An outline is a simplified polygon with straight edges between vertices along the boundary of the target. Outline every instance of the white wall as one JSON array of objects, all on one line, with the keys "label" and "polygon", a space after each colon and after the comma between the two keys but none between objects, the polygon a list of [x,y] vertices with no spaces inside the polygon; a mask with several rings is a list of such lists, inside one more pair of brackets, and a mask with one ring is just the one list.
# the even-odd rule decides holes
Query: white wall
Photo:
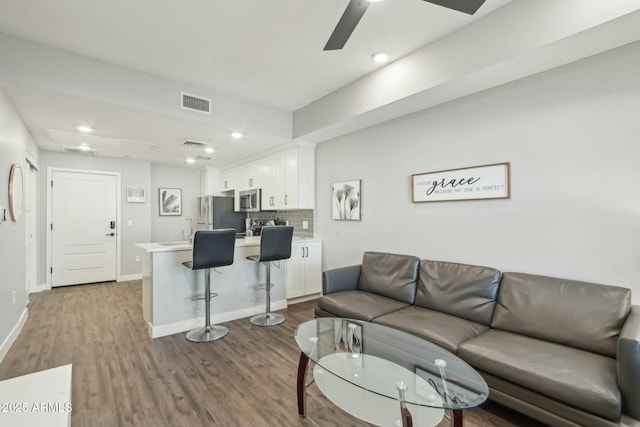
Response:
[{"label": "white wall", "polygon": [[[0,224],[0,361],[8,348],[11,333],[19,322],[28,302],[26,287],[26,229],[27,225],[24,216],[17,222],[12,221],[9,212],[8,183],[11,165],[15,163],[22,165],[23,174],[28,174],[29,169],[25,160],[28,152],[33,160],[38,160],[38,150],[22,121],[4,93],[0,90],[0,206],[7,209],[7,222]],[[13,301],[13,292],[17,295],[15,305]]]},{"label": "white wall", "polygon": [[[634,292],[634,303],[640,303],[640,145],[640,44],[636,43],[582,61],[320,144],[317,148],[316,213],[317,232],[324,238],[324,269],[359,263],[364,251],[373,250],[412,254],[424,258],[493,266],[504,271],[519,271],[630,287]],[[412,204],[410,191],[410,174],[505,161],[511,162],[512,199]],[[331,182],[362,178],[362,220],[358,222],[331,221]]]}]

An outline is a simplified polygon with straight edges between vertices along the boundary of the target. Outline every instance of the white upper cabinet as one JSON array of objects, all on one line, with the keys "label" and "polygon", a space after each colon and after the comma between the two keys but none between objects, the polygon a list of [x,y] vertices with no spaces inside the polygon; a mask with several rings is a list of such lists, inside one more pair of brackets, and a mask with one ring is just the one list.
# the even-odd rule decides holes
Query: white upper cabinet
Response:
[{"label": "white upper cabinet", "polygon": [[233,190],[241,191],[256,188],[261,188],[263,181],[263,162],[260,160],[238,166],[221,172],[221,185],[222,191]]},{"label": "white upper cabinet", "polygon": [[314,185],[315,171],[314,150],[308,148],[296,147],[286,151],[285,156],[286,170],[285,195],[284,206],[280,209],[314,209]]},{"label": "white upper cabinet", "polygon": [[279,209],[284,202],[284,198],[285,174],[284,176],[285,160],[284,153],[279,153],[265,158],[263,164],[262,206],[262,210],[274,210]]},{"label": "white upper cabinet", "polygon": [[227,191],[236,189],[235,174],[235,169],[227,169],[220,172],[220,191]]},{"label": "white upper cabinet", "polygon": [[221,172],[221,185],[222,191],[232,190],[241,191],[254,188],[262,188],[262,210],[314,209],[314,179],[315,173],[314,148],[295,147]]},{"label": "white upper cabinet", "polygon": [[248,181],[249,188],[261,188],[263,184],[263,163],[260,159],[259,161],[255,161],[249,164],[249,168]]},{"label": "white upper cabinet", "polygon": [[[267,199],[268,207],[262,207],[265,209],[284,210],[293,209],[314,209],[314,151],[310,149],[296,147],[270,157],[271,173],[273,187],[267,195],[271,198]],[[263,195],[263,206],[265,199]]]}]

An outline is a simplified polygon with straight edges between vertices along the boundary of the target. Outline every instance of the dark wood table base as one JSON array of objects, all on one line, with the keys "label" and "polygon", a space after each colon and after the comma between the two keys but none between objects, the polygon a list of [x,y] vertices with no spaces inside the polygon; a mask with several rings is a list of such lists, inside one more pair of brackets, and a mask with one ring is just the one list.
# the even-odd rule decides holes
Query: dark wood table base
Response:
[{"label": "dark wood table base", "polygon": [[[306,376],[309,363],[309,357],[303,352],[301,352],[298,366],[297,377],[297,392],[298,412],[301,417],[307,417],[306,398],[306,389],[309,384],[306,384]],[[451,417],[451,423],[452,427],[463,427],[463,412],[459,409],[453,409]],[[403,405],[401,405],[401,410],[403,427],[413,427],[411,412]]]},{"label": "dark wood table base", "polygon": [[307,413],[306,406],[306,390],[307,384],[305,383],[307,370],[309,362],[309,359],[304,352],[301,352],[299,361],[297,377],[297,390],[298,412],[301,417],[306,417]]}]

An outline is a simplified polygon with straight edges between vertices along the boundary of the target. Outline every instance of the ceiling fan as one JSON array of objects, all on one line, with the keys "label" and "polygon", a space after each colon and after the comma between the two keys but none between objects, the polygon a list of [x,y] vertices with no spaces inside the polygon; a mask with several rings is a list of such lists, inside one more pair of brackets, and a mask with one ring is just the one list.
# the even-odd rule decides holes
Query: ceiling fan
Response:
[{"label": "ceiling fan", "polygon": [[[360,20],[369,6],[372,0],[350,0],[348,5],[325,46],[323,51],[334,50],[339,50],[343,48]],[[479,9],[486,0],[422,0],[427,2],[472,15]]]}]

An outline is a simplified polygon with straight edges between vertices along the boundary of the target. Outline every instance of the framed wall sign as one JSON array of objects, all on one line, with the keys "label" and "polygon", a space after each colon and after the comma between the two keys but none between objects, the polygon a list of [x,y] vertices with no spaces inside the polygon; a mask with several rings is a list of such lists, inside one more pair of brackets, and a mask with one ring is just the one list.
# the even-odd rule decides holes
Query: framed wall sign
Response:
[{"label": "framed wall sign", "polygon": [[127,189],[127,202],[132,203],[144,203],[145,201],[145,188],[143,187],[138,187],[128,186]]},{"label": "framed wall sign", "polygon": [[181,214],[182,197],[181,196],[181,189],[175,188],[159,188],[159,214],[162,216],[180,216]]},{"label": "framed wall sign", "polygon": [[412,199],[414,203],[422,202],[497,199],[510,198],[510,162],[501,163],[454,169],[430,172],[412,175]]}]

